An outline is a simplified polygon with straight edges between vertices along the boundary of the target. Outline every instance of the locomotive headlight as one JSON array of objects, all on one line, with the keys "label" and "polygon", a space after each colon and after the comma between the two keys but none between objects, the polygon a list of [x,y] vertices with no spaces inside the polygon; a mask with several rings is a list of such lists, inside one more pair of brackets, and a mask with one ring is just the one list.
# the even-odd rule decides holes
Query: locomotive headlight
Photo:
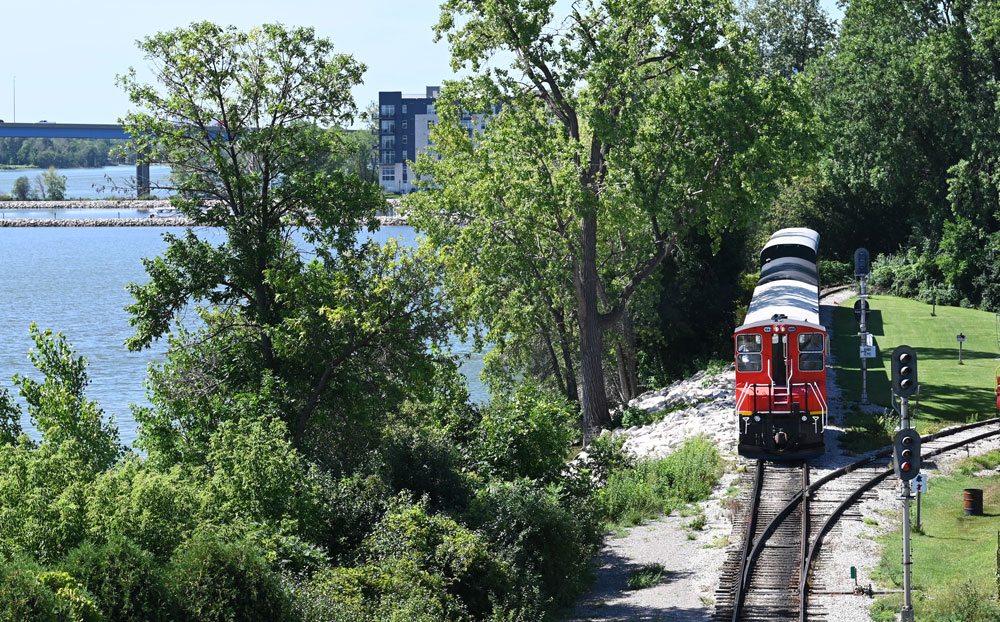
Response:
[{"label": "locomotive headlight", "polygon": [[761,418],[759,415],[755,415],[754,418],[755,421],[758,422],[762,419]]},{"label": "locomotive headlight", "polygon": [[804,415],[801,418],[801,419],[803,422],[807,422],[808,421],[808,417]]}]

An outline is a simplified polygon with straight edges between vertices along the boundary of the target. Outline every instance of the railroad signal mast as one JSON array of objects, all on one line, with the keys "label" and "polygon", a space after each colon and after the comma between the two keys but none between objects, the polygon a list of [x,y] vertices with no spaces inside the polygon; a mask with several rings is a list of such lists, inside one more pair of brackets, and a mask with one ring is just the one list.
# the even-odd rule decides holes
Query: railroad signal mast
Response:
[{"label": "railroad signal mast", "polygon": [[904,603],[901,610],[900,618],[901,622],[914,622],[911,595],[910,517],[911,481],[919,474],[921,465],[920,448],[920,437],[916,430],[910,428],[908,405],[909,398],[918,392],[917,357],[913,348],[902,344],[894,349],[891,362],[892,390],[900,399],[900,427],[895,436],[893,446],[894,463],[895,473],[902,483],[903,523],[903,547]]},{"label": "railroad signal mast", "polygon": [[870,274],[870,258],[868,250],[862,247],[857,249],[854,254],[855,272],[855,277],[859,279],[860,285],[859,299],[855,305],[855,314],[859,323],[861,340],[860,353],[861,379],[861,404],[868,404],[867,387],[867,360],[876,356],[875,349],[871,336],[867,331],[867,316],[869,311],[867,287],[867,280]]}]

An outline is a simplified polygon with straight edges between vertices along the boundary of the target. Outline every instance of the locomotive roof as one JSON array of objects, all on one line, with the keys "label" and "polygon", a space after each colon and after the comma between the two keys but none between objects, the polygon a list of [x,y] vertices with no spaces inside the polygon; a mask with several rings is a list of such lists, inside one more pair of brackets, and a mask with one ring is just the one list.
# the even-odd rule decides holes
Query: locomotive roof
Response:
[{"label": "locomotive roof", "polygon": [[808,260],[795,257],[779,257],[768,262],[761,268],[761,275],[758,284],[779,280],[797,280],[813,285],[819,284],[816,264]]},{"label": "locomotive roof", "polygon": [[771,323],[774,315],[785,315],[789,321],[804,322],[819,326],[819,291],[817,286],[794,280],[776,280],[756,286],[743,326],[759,323]]},{"label": "locomotive roof", "polygon": [[787,228],[776,231],[762,249],[760,258],[762,266],[766,262],[779,257],[792,256],[807,259],[814,262],[818,259],[819,235],[816,231],[806,228]]}]

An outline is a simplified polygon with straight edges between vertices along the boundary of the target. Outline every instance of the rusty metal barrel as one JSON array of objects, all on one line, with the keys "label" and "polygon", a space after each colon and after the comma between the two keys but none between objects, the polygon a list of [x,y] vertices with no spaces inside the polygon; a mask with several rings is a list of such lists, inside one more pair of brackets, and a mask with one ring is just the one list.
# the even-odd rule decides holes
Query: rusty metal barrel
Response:
[{"label": "rusty metal barrel", "polygon": [[967,516],[981,516],[983,513],[983,490],[971,488],[969,489],[964,489],[964,514]]}]

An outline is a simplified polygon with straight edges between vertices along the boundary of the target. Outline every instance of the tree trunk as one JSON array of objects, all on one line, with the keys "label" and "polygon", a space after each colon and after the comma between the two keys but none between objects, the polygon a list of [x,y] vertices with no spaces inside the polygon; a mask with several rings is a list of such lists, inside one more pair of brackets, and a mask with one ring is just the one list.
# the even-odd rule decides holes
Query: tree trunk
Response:
[{"label": "tree trunk", "polygon": [[602,361],[604,326],[603,328],[598,305],[598,277],[596,256],[597,236],[596,213],[583,217],[581,236],[581,255],[577,265],[575,277],[580,331],[581,355],[582,402],[585,427],[602,426],[610,425],[610,417]]},{"label": "tree trunk", "polygon": [[633,326],[630,314],[627,309],[622,315],[621,328],[621,333],[616,341],[616,356],[618,364],[619,380],[621,388],[623,403],[626,404],[638,395],[637,362]]}]

